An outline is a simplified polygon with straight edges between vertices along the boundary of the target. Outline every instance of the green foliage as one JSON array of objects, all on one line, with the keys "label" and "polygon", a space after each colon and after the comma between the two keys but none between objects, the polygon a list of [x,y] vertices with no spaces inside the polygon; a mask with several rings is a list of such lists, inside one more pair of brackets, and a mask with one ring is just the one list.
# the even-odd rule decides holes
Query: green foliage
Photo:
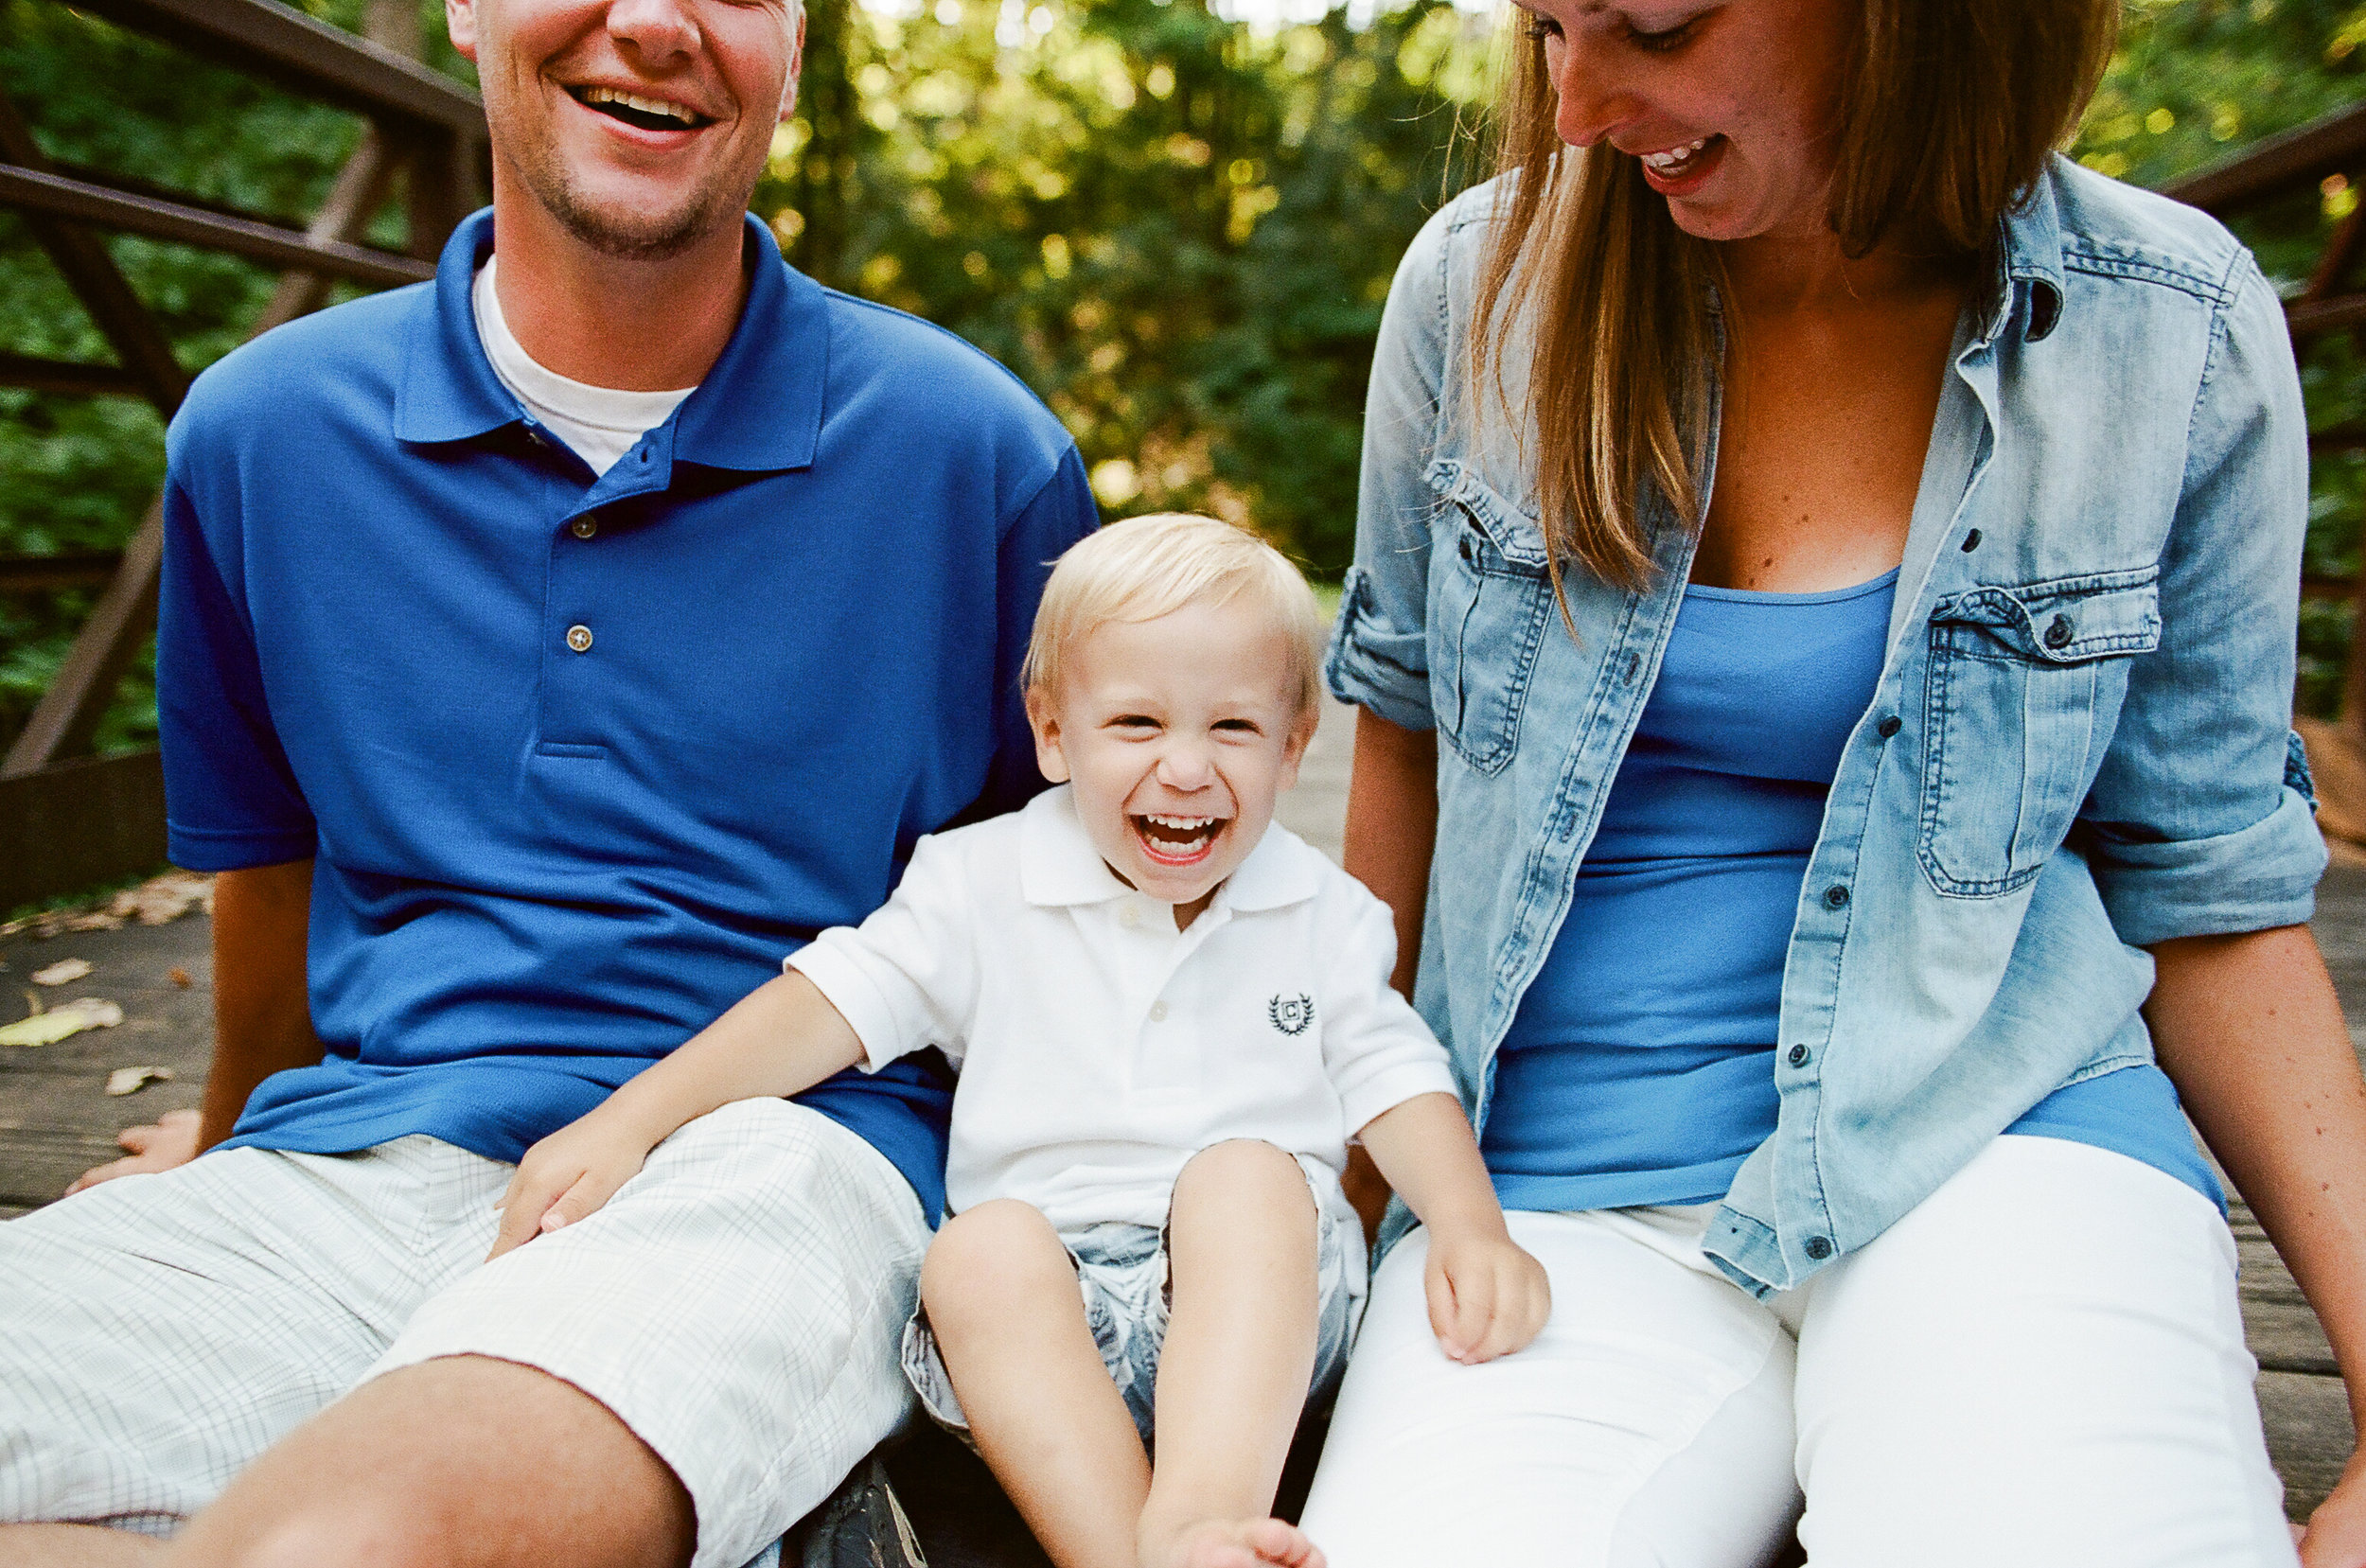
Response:
[{"label": "green foliage", "polygon": [[1248,521],[1333,575],[1350,556],[1360,406],[1377,319],[1398,254],[1448,189],[1451,110],[1427,79],[1469,30],[1449,4],[1424,0],[1355,31],[1337,11],[1322,23],[1262,32],[1223,22],[1191,0],[1105,0],[1070,9],[1013,0],[947,0],[913,18],[816,7],[810,32],[854,91],[808,100],[782,135],[757,203],[798,262],[823,279],[930,317],[995,354],[1040,392],[1074,432],[1111,513],[1189,507]]},{"label": "green foliage", "polygon": [[[915,311],[981,344],[1040,393],[1073,431],[1111,515],[1181,506],[1247,520],[1328,576],[1349,556],[1364,381],[1381,306],[1398,256],[1423,218],[1474,173],[1453,130],[1484,96],[1494,23],[1420,0],[1351,27],[1344,16],[1268,29],[1221,21],[1203,0],[899,0],[810,2],[805,80],[796,118],[781,130],[755,203],[797,264],[825,282]],[[0,62],[9,94],[52,157],[291,219],[311,212],[360,132],[359,121],[116,29],[53,0],[0,0]],[[2366,62],[2366,7],[2352,0],[2128,0],[2122,48],[2073,150],[2088,164],[2138,183],[2156,184],[2356,98]],[[0,391],[0,554],[112,546],[129,535],[161,477],[159,424],[142,405]],[[119,238],[110,249],[193,369],[233,346],[270,293],[270,275],[232,258]],[[104,361],[108,352],[20,221],[0,213],[0,351]],[[0,738],[12,732],[57,665],[89,594],[0,595]],[[2242,225],[2280,286],[2294,291],[2357,192],[2336,185]],[[2354,457],[2320,460],[2308,570],[2325,575],[2357,570],[2366,476]],[[2303,368],[2321,427],[2366,416],[2366,367],[2344,338],[2314,346]],[[2320,710],[2331,699],[2348,634],[2346,607],[2313,603],[2304,618],[2304,697]],[[151,697],[135,676],[101,738],[111,748],[153,734]],[[433,0],[417,0],[428,62],[468,80]],[[373,0],[299,0],[314,17],[359,29]],[[376,236],[401,238],[396,203]]]}]

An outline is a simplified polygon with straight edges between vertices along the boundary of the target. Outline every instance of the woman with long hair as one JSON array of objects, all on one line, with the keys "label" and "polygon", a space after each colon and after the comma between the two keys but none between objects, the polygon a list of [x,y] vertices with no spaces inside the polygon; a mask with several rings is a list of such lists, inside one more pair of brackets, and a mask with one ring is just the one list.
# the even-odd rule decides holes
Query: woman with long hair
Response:
[{"label": "woman with long hair", "polygon": [[[1304,1522],[1335,1568],[1448,1563],[1739,1566],[1778,1558],[1795,1526],[1815,1568],[2274,1564],[2294,1558],[2252,1394],[2221,1190],[2185,1111],[2275,1241],[2366,1392],[2366,1091],[2307,921],[2324,855],[2289,714],[2306,479],[2305,424],[2279,302],[2248,254],[2210,219],[2079,168],[2057,154],[2110,51],[2116,0],[1523,0],[1492,181],[1451,203],[1408,251],[1388,303],[1368,405],[1358,543],[1329,671],[1359,713],[1347,863],[1398,911],[1404,982],[1451,1048],[1515,1237],[1551,1271],[1554,1316],[1531,1349],[1480,1368],[1440,1355],[1425,1315],[1418,1229],[1385,1259]],[[2314,1518],[2309,1568],[2366,1563],[2366,1487],[2355,1470]]]}]

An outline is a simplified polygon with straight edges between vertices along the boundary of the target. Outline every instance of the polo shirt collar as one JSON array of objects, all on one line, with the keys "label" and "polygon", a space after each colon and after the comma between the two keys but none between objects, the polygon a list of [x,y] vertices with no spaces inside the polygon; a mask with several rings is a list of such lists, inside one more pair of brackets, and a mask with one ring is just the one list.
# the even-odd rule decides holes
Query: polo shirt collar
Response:
[{"label": "polo shirt collar", "polygon": [[[672,417],[671,461],[749,472],[783,471],[812,465],[824,412],[829,341],[827,295],[821,288],[786,265],[768,230],[750,215],[743,220],[743,254],[750,283],[739,322],[717,362]],[[494,373],[477,331],[470,293],[475,274],[494,248],[493,213],[487,207],[458,225],[442,253],[426,308],[414,316],[395,413],[395,435],[404,443],[437,444],[469,440],[522,419],[521,408]]]},{"label": "polo shirt collar", "polygon": [[[1023,811],[1020,837],[1021,895],[1032,905],[1051,907],[1098,904],[1125,896],[1134,891],[1111,871],[1090,839],[1075,809],[1070,786],[1063,784],[1036,797]],[[1316,853],[1276,824],[1269,824],[1262,839],[1218,890],[1217,903],[1242,914],[1280,907],[1315,897],[1320,890],[1320,866],[1315,859]]]}]

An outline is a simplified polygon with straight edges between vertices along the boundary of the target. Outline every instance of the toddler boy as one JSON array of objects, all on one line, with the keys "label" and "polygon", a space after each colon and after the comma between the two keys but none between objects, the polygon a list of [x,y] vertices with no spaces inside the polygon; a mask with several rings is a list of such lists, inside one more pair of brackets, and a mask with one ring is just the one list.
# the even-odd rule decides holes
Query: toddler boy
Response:
[{"label": "toddler boy", "polygon": [[1058,787],[1014,814],[922,839],[893,898],[859,926],[827,930],[765,986],[588,1116],[529,1150],[506,1196],[498,1252],[592,1213],[684,1122],[736,1099],[791,1094],[851,1064],[872,1068],[932,1044],[962,1069],[953,1110],[945,1222],[926,1260],[905,1365],[930,1414],[971,1436],[1060,1568],[1315,1568],[1320,1552],[1268,1510],[1302,1405],[1339,1373],[1365,1287],[1364,1236],[1339,1187],[1349,1136],[1357,1136],[1430,1232],[1430,1313],[1444,1354],[1473,1364],[1526,1346],[1547,1313],[1544,1271],[1510,1240],[1439,1046],[1388,982],[1395,946],[1388,909],[1270,817],[1277,793],[1292,784],[1316,718],[1319,618],[1302,577],[1268,545],[1215,520],[1161,515],[1112,525],[1064,555],[1045,590],[1023,677],[1040,766]]}]

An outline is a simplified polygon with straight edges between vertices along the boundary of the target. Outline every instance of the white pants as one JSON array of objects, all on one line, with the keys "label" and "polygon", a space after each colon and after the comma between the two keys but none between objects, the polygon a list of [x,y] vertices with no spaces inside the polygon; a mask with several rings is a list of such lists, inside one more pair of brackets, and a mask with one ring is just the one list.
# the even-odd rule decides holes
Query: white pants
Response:
[{"label": "white pants", "polygon": [[928,1232],[909,1183],[861,1138],[810,1109],[774,1100],[730,1105],[677,1132],[601,1211],[484,1265],[512,1167],[420,1136],[345,1156],[227,1150],[168,1172],[111,1182],[0,1226],[0,1521],[70,1520],[167,1534],[286,1432],[365,1378],[439,1356],[477,1353],[542,1368],[598,1399],[669,1465],[690,1493],[697,1519],[697,1568],[735,1568],[760,1554],[902,1419],[909,1399],[895,1356]]},{"label": "white pants", "polygon": [[1529,1349],[1477,1368],[1447,1362],[1426,1326],[1418,1230],[1380,1268],[1302,1523],[1335,1568],[1479,1563],[1542,1568],[1748,1568],[1776,1555],[1805,1497],[1799,1531],[1813,1568],[2285,1568],[2296,1562],[2262,1435],[2234,1287],[2234,1245],[2215,1207],[2184,1184],[2124,1155],[2061,1139],[2005,1136],[1877,1241],[1792,1292],[1762,1304],[1724,1280],[1699,1252],[1702,1209],[1510,1214],[1511,1232],[1550,1272],[1553,1316]]}]

